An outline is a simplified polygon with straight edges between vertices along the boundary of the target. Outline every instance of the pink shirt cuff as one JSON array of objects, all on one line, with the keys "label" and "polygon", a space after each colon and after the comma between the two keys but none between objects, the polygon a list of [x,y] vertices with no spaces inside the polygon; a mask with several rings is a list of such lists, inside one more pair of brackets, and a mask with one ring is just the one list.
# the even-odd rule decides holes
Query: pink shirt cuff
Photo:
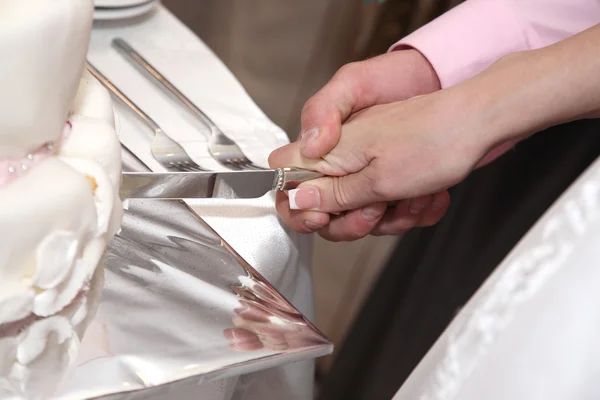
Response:
[{"label": "pink shirt cuff", "polygon": [[431,23],[419,29],[394,45],[390,50],[397,50],[409,47],[419,50],[430,62],[438,75],[442,88],[450,87],[481,72],[494,62],[503,56],[510,53],[529,49],[529,45],[526,37],[515,13],[511,7],[507,5],[511,0],[494,1],[478,0],[470,0],[452,9]]},{"label": "pink shirt cuff", "polygon": [[392,46],[390,50],[397,50],[408,47],[417,49],[428,59],[437,73],[443,88],[452,86],[481,72],[498,59],[510,53],[543,47],[557,42],[600,23],[600,1],[596,0],[468,0]]}]

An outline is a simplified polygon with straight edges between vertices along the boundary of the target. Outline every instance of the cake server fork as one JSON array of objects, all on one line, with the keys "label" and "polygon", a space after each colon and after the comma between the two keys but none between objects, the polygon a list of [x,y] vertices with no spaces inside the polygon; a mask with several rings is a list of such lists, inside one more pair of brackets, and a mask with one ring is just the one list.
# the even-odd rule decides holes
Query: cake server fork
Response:
[{"label": "cake server fork", "polygon": [[208,149],[213,158],[226,167],[234,170],[247,169],[264,169],[251,162],[236,143],[228,137],[223,132],[207,115],[179,90],[130,45],[124,40],[120,38],[115,38],[113,42],[114,47],[135,67],[139,69],[165,92],[169,95],[173,97],[198,120],[211,130],[210,136],[207,137],[208,141]]},{"label": "cake server fork", "polygon": [[88,62],[87,67],[91,74],[97,79],[115,96],[140,118],[139,119],[155,134],[151,146],[151,152],[153,156],[163,167],[169,171],[200,171],[204,170],[190,158],[186,151],[176,142],[167,135],[159,125],[122,92],[107,78],[95,68],[92,64]]}]

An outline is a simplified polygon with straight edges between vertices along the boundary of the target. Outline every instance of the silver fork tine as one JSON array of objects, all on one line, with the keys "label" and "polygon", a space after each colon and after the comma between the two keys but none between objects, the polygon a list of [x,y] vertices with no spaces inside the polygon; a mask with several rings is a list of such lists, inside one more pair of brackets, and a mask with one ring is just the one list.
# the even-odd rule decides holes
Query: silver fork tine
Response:
[{"label": "silver fork tine", "polygon": [[254,170],[262,170],[262,168],[260,168],[251,163],[247,163],[241,162],[239,163],[242,168]]},{"label": "silver fork tine", "polygon": [[247,163],[242,160],[235,160],[235,165],[239,166],[238,167],[243,169],[250,168],[248,163]]},{"label": "silver fork tine", "polygon": [[249,169],[258,170],[262,170],[262,168],[257,167],[253,164],[249,164],[251,165],[247,165],[245,166]]},{"label": "silver fork tine", "polygon": [[[208,142],[207,147],[213,158],[223,165],[230,168],[237,169],[264,169],[254,164],[245,155],[239,146],[222,132],[220,128],[201,110],[158,71],[143,57],[137,52],[127,42],[120,38],[115,38],[112,43],[126,59],[152,79],[152,81],[177,100],[201,122],[211,130],[211,135],[207,138]],[[239,159],[242,163],[234,161]]]},{"label": "silver fork tine", "polygon": [[195,170],[204,170],[190,158],[186,151],[180,145],[167,135],[157,123],[152,119],[89,62],[88,62],[87,67],[91,74],[97,79],[115,96],[140,118],[140,119],[147,127],[153,131],[154,135],[151,147],[151,151],[154,158],[166,169],[172,171],[186,171],[186,167]]},{"label": "silver fork tine", "polygon": [[196,168],[189,166],[188,165],[187,170],[193,172],[198,172],[203,170]]}]

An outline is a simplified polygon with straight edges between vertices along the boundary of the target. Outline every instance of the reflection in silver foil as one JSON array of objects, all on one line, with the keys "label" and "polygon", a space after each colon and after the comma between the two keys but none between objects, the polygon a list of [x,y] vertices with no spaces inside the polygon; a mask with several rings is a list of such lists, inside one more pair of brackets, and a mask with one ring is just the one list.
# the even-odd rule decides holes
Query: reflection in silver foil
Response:
[{"label": "reflection in silver foil", "polygon": [[201,384],[210,380],[240,375],[296,361],[326,355],[332,351],[332,345],[320,332],[183,202],[173,201],[132,200],[128,202],[121,233],[111,242],[105,261],[105,286],[100,308],[84,340],[76,367],[72,370],[56,399],[123,398],[143,398],[184,386]]}]

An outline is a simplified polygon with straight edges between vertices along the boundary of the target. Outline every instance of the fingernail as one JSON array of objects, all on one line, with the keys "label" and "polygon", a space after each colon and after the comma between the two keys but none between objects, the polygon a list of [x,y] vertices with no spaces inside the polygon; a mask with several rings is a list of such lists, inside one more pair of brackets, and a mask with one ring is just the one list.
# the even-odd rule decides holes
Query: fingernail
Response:
[{"label": "fingernail", "polygon": [[431,206],[431,210],[434,211],[440,211],[443,207],[443,202],[437,199],[437,195],[433,200]]},{"label": "fingernail", "polygon": [[302,149],[309,145],[312,142],[318,138],[319,134],[319,129],[317,128],[310,128],[302,133],[300,142],[300,146]]},{"label": "fingernail", "polygon": [[318,230],[324,227],[323,225],[310,220],[306,220],[305,222],[305,226],[311,230]]},{"label": "fingernail", "polygon": [[290,208],[292,210],[306,210],[315,209],[319,207],[321,201],[320,194],[318,189],[313,187],[305,187],[297,189],[291,190],[288,192]]},{"label": "fingernail", "polygon": [[419,214],[424,210],[425,206],[422,202],[416,201],[411,201],[409,205],[409,212],[412,214]]},{"label": "fingernail", "polygon": [[371,206],[367,206],[362,209],[362,215],[364,220],[369,221],[373,221],[378,220],[381,216],[383,212],[381,208],[375,205],[369,205]]}]

